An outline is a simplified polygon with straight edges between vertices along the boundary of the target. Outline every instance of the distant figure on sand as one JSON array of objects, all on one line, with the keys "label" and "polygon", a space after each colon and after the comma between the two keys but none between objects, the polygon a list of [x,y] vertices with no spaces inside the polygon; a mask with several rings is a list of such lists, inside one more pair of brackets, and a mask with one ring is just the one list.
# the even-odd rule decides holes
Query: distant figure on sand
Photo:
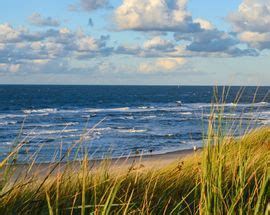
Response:
[{"label": "distant figure on sand", "polygon": [[138,155],[140,154],[140,151],[137,149],[136,148],[135,154]]},{"label": "distant figure on sand", "polygon": [[195,152],[199,149],[198,148],[195,144],[193,147],[193,151]]}]

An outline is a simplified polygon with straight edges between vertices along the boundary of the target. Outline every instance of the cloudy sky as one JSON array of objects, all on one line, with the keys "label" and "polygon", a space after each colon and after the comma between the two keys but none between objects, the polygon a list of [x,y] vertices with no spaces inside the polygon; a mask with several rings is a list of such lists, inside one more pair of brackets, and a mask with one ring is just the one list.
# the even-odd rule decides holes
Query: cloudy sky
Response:
[{"label": "cloudy sky", "polygon": [[270,85],[270,0],[143,0],[48,0],[44,1],[36,0],[10,0],[1,2],[0,13],[0,83],[6,84],[160,84],[211,85],[215,84],[244,85]]}]

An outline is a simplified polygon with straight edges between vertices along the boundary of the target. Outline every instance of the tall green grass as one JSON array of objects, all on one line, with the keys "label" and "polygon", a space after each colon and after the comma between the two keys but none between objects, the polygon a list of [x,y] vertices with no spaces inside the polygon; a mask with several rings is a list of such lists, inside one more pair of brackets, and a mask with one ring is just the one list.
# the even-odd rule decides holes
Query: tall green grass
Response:
[{"label": "tall green grass", "polygon": [[[79,162],[68,162],[63,165],[60,161],[49,165],[49,169],[37,174],[33,171],[34,161],[25,168],[22,174],[16,174],[17,165],[11,165],[7,162],[13,159],[24,143],[19,143],[5,160],[0,163],[0,214],[128,214],[270,214],[270,127],[263,127],[253,130],[249,130],[242,136],[236,138],[228,129],[224,129],[223,106],[220,106],[213,106],[208,127],[203,140],[204,147],[201,151],[195,152],[169,165],[160,167],[158,161],[155,168],[136,168],[132,166],[119,169],[110,164],[110,159],[104,161],[94,168],[86,153],[84,159]],[[67,157],[68,153],[61,157]],[[218,102],[222,103],[225,99]]]},{"label": "tall green grass", "polygon": [[33,174],[26,177],[21,176],[15,179],[8,173],[2,174],[0,191],[0,214],[88,214],[92,212],[96,214],[196,214],[265,214],[269,211],[270,189],[269,171],[270,151],[270,127],[265,127],[251,132],[237,140],[231,137],[220,138],[212,134],[212,138],[208,140],[203,151],[187,157],[181,161],[162,168],[155,168],[144,171],[125,169],[121,171],[113,171],[109,165],[101,165],[95,170],[90,169],[87,157],[81,162],[80,169],[75,171],[68,166],[54,174],[45,177],[45,181],[40,179],[40,175]]}]

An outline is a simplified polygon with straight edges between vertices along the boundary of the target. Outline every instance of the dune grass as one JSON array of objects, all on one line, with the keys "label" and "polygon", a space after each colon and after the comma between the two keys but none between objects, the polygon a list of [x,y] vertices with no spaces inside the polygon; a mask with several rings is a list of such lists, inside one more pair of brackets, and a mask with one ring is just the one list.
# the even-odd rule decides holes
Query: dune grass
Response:
[{"label": "dune grass", "polygon": [[209,125],[208,137],[205,141],[203,150],[187,157],[180,161],[162,168],[158,167],[146,170],[130,168],[119,172],[110,169],[109,161],[105,161],[95,171],[91,170],[87,155],[80,164],[80,169],[75,172],[69,165],[57,173],[57,166],[53,175],[49,172],[42,179],[34,174],[13,179],[10,166],[4,164],[5,160],[1,164],[2,171],[0,189],[0,214],[124,214],[268,214],[270,205],[270,128],[266,127],[254,130],[237,139],[227,136],[220,136],[218,129],[213,126]]}]

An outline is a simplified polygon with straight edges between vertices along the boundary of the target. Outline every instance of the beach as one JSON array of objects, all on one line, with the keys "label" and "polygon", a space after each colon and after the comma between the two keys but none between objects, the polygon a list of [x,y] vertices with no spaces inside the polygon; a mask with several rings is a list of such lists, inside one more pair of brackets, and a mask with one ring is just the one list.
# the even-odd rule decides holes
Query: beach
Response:
[{"label": "beach", "polygon": [[[188,157],[197,156],[200,154],[202,149],[198,149],[196,152],[192,149],[185,150],[181,150],[159,154],[136,155],[116,158],[101,159],[97,159],[89,160],[88,163],[89,170],[94,172],[102,167],[105,163],[110,171],[118,173],[120,172],[124,172],[128,170],[141,170],[139,171],[157,170],[163,168],[172,164],[176,164],[184,159]],[[68,162],[59,162],[43,163],[25,164],[21,164],[7,165],[7,168],[11,168],[13,172],[12,178],[16,179],[24,176],[30,177],[34,176],[40,179],[44,178],[49,174],[51,176],[55,176],[60,173],[64,172],[68,166],[69,170],[73,171],[74,175],[75,173],[81,170],[82,161],[72,161]],[[3,173],[4,169],[1,169]]]}]

